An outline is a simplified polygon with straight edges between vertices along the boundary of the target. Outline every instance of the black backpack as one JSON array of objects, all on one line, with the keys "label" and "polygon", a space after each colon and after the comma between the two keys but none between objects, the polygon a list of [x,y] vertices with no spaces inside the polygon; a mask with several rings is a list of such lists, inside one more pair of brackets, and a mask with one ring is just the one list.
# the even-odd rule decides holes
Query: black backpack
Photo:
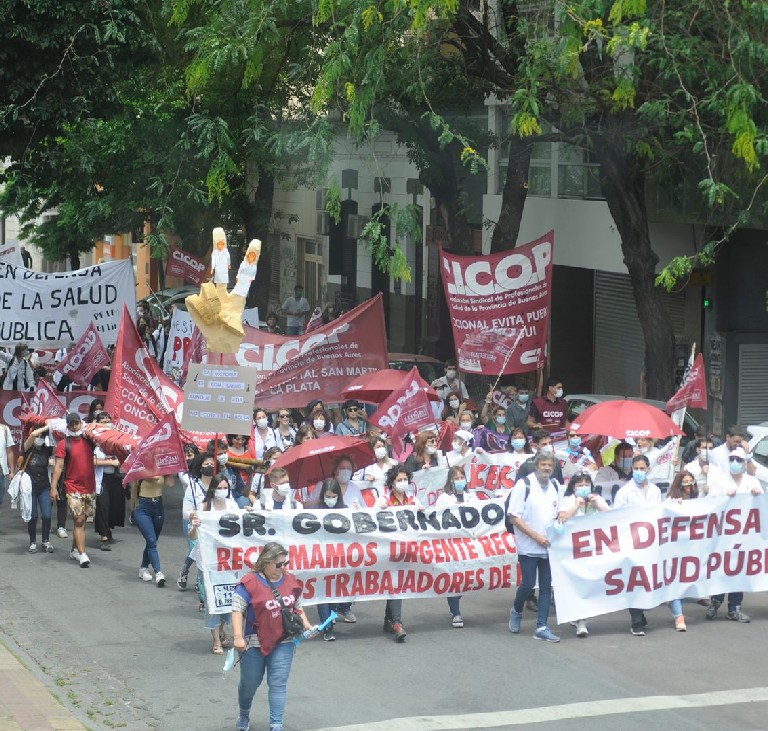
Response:
[{"label": "black backpack", "polygon": [[[515,533],[515,528],[509,516],[509,508],[513,487],[505,501],[505,527],[508,532],[514,535]],[[529,480],[529,474],[523,478],[525,483],[525,492],[524,503],[526,502],[530,494],[531,486]]]}]

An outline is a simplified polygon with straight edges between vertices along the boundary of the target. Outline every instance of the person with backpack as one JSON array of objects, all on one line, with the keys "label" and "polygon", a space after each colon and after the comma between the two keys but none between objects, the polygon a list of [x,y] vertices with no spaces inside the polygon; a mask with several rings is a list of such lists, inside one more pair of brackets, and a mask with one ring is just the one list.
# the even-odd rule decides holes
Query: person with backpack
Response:
[{"label": "person with backpack", "polygon": [[539,592],[537,625],[533,638],[558,643],[561,639],[548,628],[548,617],[552,594],[550,566],[548,552],[550,544],[547,533],[556,521],[559,499],[557,485],[551,478],[555,463],[555,456],[549,451],[539,451],[533,459],[534,473],[517,481],[507,500],[506,511],[510,532],[514,532],[522,578],[510,611],[509,628],[514,635],[520,633],[524,606],[538,578]]},{"label": "person with backpack", "polygon": [[66,417],[66,438],[59,441],[55,451],[55,463],[51,486],[50,495],[53,502],[60,500],[59,485],[63,483],[67,504],[74,520],[73,539],[70,557],[79,562],[80,568],[89,568],[90,560],[85,550],[86,546],[85,524],[88,517],[94,517],[95,511],[96,484],[94,465],[94,445],[90,440],[84,437],[82,420],[78,412],[69,412]]}]

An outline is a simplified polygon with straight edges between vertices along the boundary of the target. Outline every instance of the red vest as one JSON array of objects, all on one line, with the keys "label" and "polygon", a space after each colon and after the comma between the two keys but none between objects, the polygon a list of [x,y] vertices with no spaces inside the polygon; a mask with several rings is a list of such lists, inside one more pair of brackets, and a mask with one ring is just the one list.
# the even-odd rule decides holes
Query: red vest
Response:
[{"label": "red vest", "polygon": [[[259,640],[261,652],[266,656],[270,654],[285,637],[281,608],[269,586],[265,586],[259,578],[253,573],[248,573],[241,581],[251,598],[251,602],[256,619],[256,633]],[[282,597],[284,605],[289,608],[293,609],[302,592],[302,587],[294,576],[285,574],[283,583],[276,589]]]}]

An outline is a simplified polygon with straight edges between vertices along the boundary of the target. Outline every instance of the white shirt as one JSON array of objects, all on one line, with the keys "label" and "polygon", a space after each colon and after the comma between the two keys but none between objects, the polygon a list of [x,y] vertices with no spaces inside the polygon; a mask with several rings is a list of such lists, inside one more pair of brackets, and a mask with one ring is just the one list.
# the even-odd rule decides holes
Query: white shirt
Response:
[{"label": "white shirt", "polygon": [[[383,495],[386,481],[386,475],[389,469],[398,463],[387,456],[382,467],[376,462],[361,469],[356,471],[353,475],[353,481],[367,488],[375,488],[379,496]],[[373,480],[366,479],[373,476]]]},{"label": "white shirt", "polygon": [[307,300],[303,297],[297,301],[294,296],[289,296],[282,305],[282,309],[287,312],[290,311],[297,311],[301,314],[296,315],[286,314],[286,322],[288,327],[296,327],[303,328],[305,324],[305,313],[309,313],[311,309]]},{"label": "white shirt", "polygon": [[476,503],[480,501],[475,494],[465,489],[464,494],[464,503],[459,503],[456,494],[449,494],[442,492],[438,497],[435,504],[435,508],[446,507],[459,504]]},{"label": "white shirt", "polygon": [[271,448],[277,446],[274,433],[271,429],[267,429],[267,435],[263,439],[257,427],[254,431],[254,440],[253,438],[256,459],[262,460],[265,452],[266,451]]},{"label": "white shirt", "polygon": [[357,509],[366,508],[367,504],[364,500],[360,486],[353,481],[350,481],[347,486],[346,491],[342,488],[344,495],[344,505],[348,508]]},{"label": "white shirt", "polygon": [[[95,473],[96,490],[96,494],[99,495],[102,493],[102,484],[105,467],[96,465],[94,469]],[[100,447],[96,446],[94,450],[94,457],[99,460],[108,459],[107,455],[102,451]]]},{"label": "white shirt", "polygon": [[[594,479],[597,472],[594,459],[590,451],[586,448],[580,447],[575,454],[566,449],[555,451],[556,457],[560,463],[563,477],[566,482],[573,476],[579,473],[586,472],[591,475]],[[586,465],[590,465],[589,469]]]},{"label": "white shirt", "polygon": [[[459,380],[457,377],[450,381],[447,379],[447,375],[443,377],[436,379],[434,389],[443,401],[452,393],[456,393],[453,387],[454,384],[459,384],[459,388],[458,395],[460,395],[461,400],[465,402],[470,398],[466,387],[463,381]],[[440,407],[442,411],[443,406],[441,403]]]},{"label": "white shirt", "polygon": [[721,444],[721,445],[710,450],[709,455],[709,460],[710,464],[715,464],[726,475],[730,473],[729,462],[730,451],[726,443]]},{"label": "white shirt", "polygon": [[298,492],[294,490],[291,491],[295,494],[287,496],[283,502],[283,507],[279,508],[275,508],[274,491],[270,486],[268,489],[263,489],[261,497],[261,505],[263,509],[268,511],[279,510],[283,510],[286,512],[296,512],[303,509],[303,505],[297,498]]},{"label": "white shirt", "polygon": [[181,483],[186,488],[184,494],[182,506],[182,519],[188,521],[191,512],[201,510],[204,502],[207,490],[203,484],[199,479],[192,477],[187,473],[179,473],[179,479]]},{"label": "white shirt", "polygon": [[[608,506],[604,499],[599,494],[596,498],[596,503],[590,504],[588,508],[578,508],[574,516],[583,516],[587,514],[593,514],[599,511],[598,504],[605,510]],[[560,498],[558,508],[558,513],[568,511],[572,509],[576,503],[577,497],[574,493],[566,496],[562,495]]]},{"label": "white shirt", "polygon": [[[550,479],[543,488],[534,473],[525,478],[516,482],[512,490],[507,513],[511,516],[520,518],[534,531],[542,535],[546,535],[547,531],[554,523],[557,518],[559,498],[556,484]],[[547,556],[548,552],[546,548],[542,546],[520,529],[516,529],[515,536],[518,553],[529,556]],[[526,500],[526,480],[531,487]]]},{"label": "white shirt", "polygon": [[3,473],[6,477],[9,473],[9,467],[7,453],[7,448],[16,446],[9,428],[5,425],[0,424],[0,467]]},{"label": "white shirt", "polygon": [[730,473],[723,475],[723,478],[710,486],[708,494],[711,497],[717,497],[728,496],[729,492],[735,489],[736,494],[747,494],[751,493],[753,489],[758,489],[760,493],[764,492],[759,480],[755,477],[747,474],[746,472],[742,473],[741,479],[738,484]]},{"label": "white shirt", "polygon": [[[715,464],[709,464],[709,469],[707,474],[702,473],[703,467],[698,458],[693,461],[685,465],[684,469],[692,474],[696,480],[700,495],[711,494],[714,483],[721,483],[726,476],[724,472]],[[714,489],[719,490],[719,488]]]},{"label": "white shirt", "polygon": [[612,506],[614,510],[627,508],[639,505],[661,504],[661,492],[658,486],[652,483],[648,483],[645,490],[641,487],[632,479],[622,486],[617,493]]}]

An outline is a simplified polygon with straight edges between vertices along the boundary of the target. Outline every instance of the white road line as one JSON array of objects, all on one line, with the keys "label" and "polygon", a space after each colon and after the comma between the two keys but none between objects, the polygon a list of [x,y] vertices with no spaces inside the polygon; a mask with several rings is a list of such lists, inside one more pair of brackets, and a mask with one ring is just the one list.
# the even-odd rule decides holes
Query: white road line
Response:
[{"label": "white road line", "polygon": [[756,687],[685,695],[633,697],[583,702],[536,708],[484,713],[438,716],[419,716],[391,719],[382,721],[323,728],[314,731],[415,731],[462,731],[472,729],[484,729],[608,715],[718,706],[768,701],[768,687]]}]

